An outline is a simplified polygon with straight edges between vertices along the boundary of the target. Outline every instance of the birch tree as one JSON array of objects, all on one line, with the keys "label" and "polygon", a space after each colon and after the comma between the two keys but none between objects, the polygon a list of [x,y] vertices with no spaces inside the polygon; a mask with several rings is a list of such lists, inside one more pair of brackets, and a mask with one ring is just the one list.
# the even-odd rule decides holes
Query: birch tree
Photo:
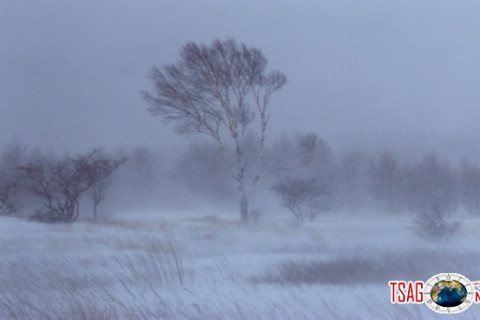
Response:
[{"label": "birch tree", "polygon": [[[251,48],[230,39],[224,41],[216,40],[210,46],[188,43],[183,47],[178,63],[166,65],[161,68],[153,67],[151,77],[154,87],[153,92],[142,92],[144,99],[150,104],[149,111],[152,116],[158,116],[167,121],[175,122],[177,133],[184,134],[202,133],[214,139],[230,167],[238,188],[241,220],[245,222],[249,219],[249,200],[262,176],[263,157],[268,121],[267,111],[271,95],[282,87],[286,81],[286,76],[278,71],[266,72],[267,60],[259,49]],[[247,170],[245,159],[245,148],[244,139],[249,130],[257,133],[256,160],[252,168]]]}]

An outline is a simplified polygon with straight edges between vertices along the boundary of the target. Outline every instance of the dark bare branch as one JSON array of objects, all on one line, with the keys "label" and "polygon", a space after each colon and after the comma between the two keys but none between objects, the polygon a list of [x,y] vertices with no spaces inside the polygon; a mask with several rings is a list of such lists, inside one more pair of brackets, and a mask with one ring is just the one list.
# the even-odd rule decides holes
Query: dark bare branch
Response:
[{"label": "dark bare branch", "polygon": [[79,215],[79,200],[84,193],[92,188],[98,187],[105,182],[118,167],[126,161],[124,158],[114,159],[107,156],[98,150],[94,150],[86,154],[80,155],[73,157],[65,157],[60,159],[54,158],[49,159],[41,157],[24,166],[19,168],[25,178],[28,182],[25,187],[33,194],[44,200],[43,209],[39,209],[33,217],[35,219],[48,222],[73,222]]},{"label": "dark bare branch", "polygon": [[[142,92],[143,97],[150,106],[148,110],[152,116],[158,116],[166,121],[175,123],[177,132],[184,134],[201,133],[211,136],[218,144],[230,166],[241,196],[242,208],[246,208],[247,199],[256,190],[256,185],[262,176],[263,156],[268,118],[266,112],[271,94],[281,88],[286,82],[286,76],[279,72],[266,73],[267,60],[261,51],[230,39],[224,41],[216,40],[209,46],[189,42],[181,50],[180,59],[177,63],[164,66],[162,69],[153,68],[150,76],[154,86],[154,92]],[[255,129],[259,130],[257,162],[250,175],[252,180],[247,184],[247,171],[243,146],[246,133],[257,118],[259,126]],[[248,219],[248,213],[242,211],[242,220]],[[229,154],[229,146],[233,151],[233,155]]]}]

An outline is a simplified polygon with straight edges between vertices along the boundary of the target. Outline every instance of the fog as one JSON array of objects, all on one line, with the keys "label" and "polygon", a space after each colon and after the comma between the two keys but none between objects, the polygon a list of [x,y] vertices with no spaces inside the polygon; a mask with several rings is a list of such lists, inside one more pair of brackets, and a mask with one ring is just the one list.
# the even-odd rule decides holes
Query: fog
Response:
[{"label": "fog", "polygon": [[458,3],[431,1],[423,2],[345,1],[298,2],[280,1],[245,1],[232,3],[225,1],[107,1],[103,2],[63,1],[1,1],[0,6],[0,22],[2,42],[0,53],[0,109],[1,143],[6,143],[14,134],[30,146],[42,146],[53,149],[83,150],[92,146],[133,146],[146,144],[159,148],[169,148],[186,140],[173,135],[170,127],[149,116],[138,91],[152,88],[147,76],[151,67],[175,62],[182,46],[188,41],[208,43],[217,38],[223,39],[230,37],[261,49],[269,60],[269,67],[287,74],[288,84],[274,98],[270,112],[272,133],[291,130],[313,131],[337,148],[381,149],[384,145],[408,154],[427,148],[458,156],[467,154],[480,155],[475,140],[479,133],[477,124],[480,116],[477,106],[479,95],[477,90],[480,46],[475,40],[479,24],[475,14],[479,4],[472,1]]},{"label": "fog", "polygon": [[[439,273],[456,272],[475,280],[479,258],[474,237],[480,225],[480,125],[480,59],[478,2],[470,1],[252,1],[162,1],[80,1],[46,0],[14,1],[0,0],[0,252],[0,319],[376,319],[429,319],[437,316],[425,306],[390,304],[388,280],[423,281]],[[229,38],[260,50],[268,60],[267,71],[280,71],[276,78],[258,77],[244,88],[276,83],[265,118],[253,106],[256,96],[239,99],[232,106],[207,91],[193,90],[187,100],[203,107],[213,100],[213,107],[202,110],[204,118],[189,126],[203,134],[175,134],[176,121],[162,122],[162,102],[178,85],[163,67],[185,59],[185,43],[213,46],[216,39],[228,49]],[[261,132],[267,122],[265,146]],[[206,85],[201,73],[195,81]],[[258,113],[250,118],[247,107]]]}]

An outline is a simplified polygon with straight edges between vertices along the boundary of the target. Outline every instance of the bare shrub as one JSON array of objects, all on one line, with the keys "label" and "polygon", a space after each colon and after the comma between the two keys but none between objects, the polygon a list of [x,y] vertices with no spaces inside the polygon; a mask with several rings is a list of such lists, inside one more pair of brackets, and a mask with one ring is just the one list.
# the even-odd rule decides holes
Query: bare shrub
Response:
[{"label": "bare shrub", "polygon": [[316,179],[303,179],[286,177],[286,179],[275,184],[272,189],[282,198],[282,205],[289,209],[295,217],[297,221],[301,222],[308,218],[311,222],[320,212],[328,207],[326,196],[330,194],[328,188],[319,184]]},{"label": "bare shrub", "polygon": [[19,168],[26,182],[26,189],[36,196],[40,197],[44,202],[43,207],[35,212],[32,219],[44,222],[72,222],[78,218],[79,214],[79,202],[82,195],[87,191],[104,183],[119,166],[127,160],[123,158],[119,159],[114,159],[107,156],[98,150],[94,150],[88,153],[74,157],[55,158],[53,156],[49,158],[40,156],[26,165]]},{"label": "bare shrub", "polygon": [[446,218],[446,212],[442,211],[439,207],[434,205],[435,206],[429,206],[420,210],[415,220],[415,224],[414,231],[419,235],[424,238],[434,240],[445,240],[450,238],[456,235],[460,229],[461,225],[460,221],[449,219]]}]

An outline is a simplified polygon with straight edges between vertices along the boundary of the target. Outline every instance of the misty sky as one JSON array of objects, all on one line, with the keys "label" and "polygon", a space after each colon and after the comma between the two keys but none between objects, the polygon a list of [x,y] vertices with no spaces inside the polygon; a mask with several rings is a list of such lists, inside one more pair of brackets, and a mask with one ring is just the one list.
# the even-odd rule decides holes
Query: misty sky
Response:
[{"label": "misty sky", "polygon": [[223,39],[230,37],[261,49],[269,60],[269,68],[285,72],[289,82],[271,101],[271,128],[277,131],[314,131],[334,146],[366,148],[383,147],[414,151],[421,145],[444,152],[480,155],[480,118],[480,2],[474,1],[276,1],[43,1],[39,0],[21,1],[0,0],[0,142],[3,146],[15,134],[28,145],[52,149],[81,150],[94,146],[125,147],[144,144],[161,147],[172,147],[172,128],[148,114],[139,92],[152,88],[147,75],[153,65],[161,66],[176,61],[181,47],[188,41],[208,43],[217,38]]}]

